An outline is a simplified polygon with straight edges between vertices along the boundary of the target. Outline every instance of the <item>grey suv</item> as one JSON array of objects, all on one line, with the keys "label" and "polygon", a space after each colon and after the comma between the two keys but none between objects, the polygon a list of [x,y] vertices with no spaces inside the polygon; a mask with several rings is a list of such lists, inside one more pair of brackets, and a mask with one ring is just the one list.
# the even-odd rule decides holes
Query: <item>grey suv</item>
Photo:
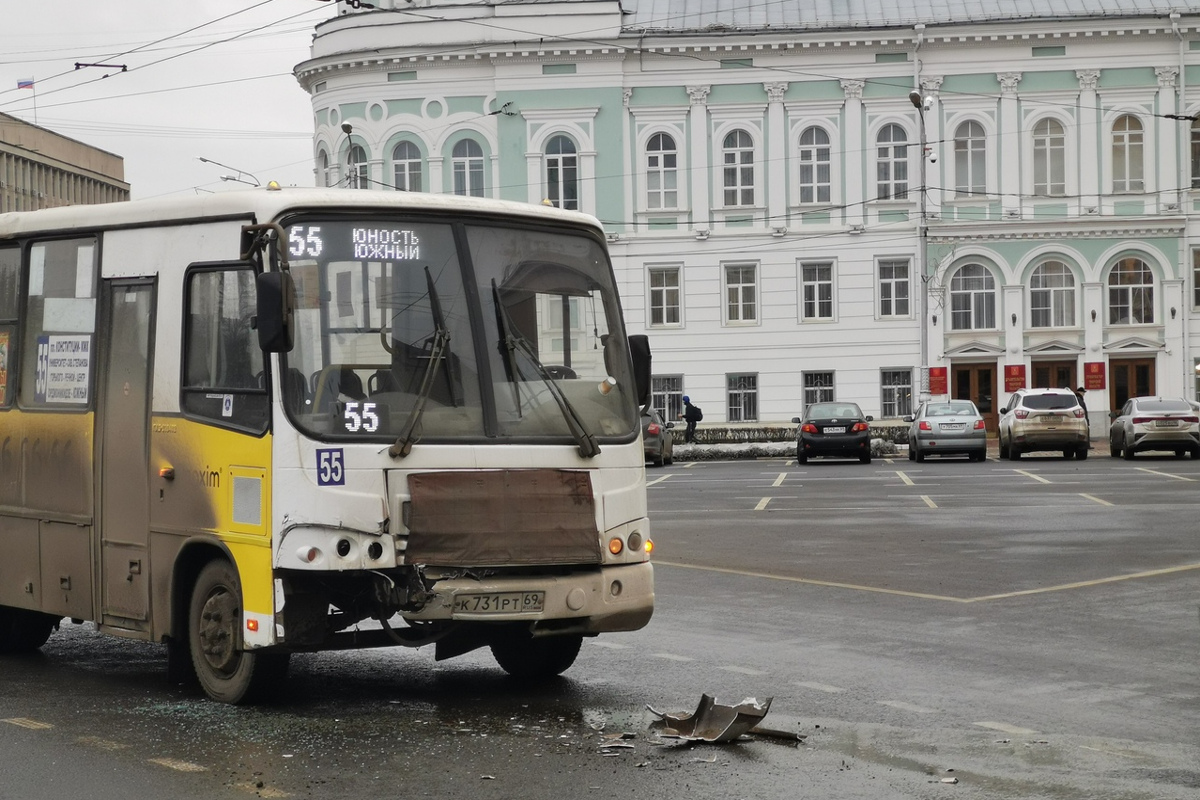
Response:
[{"label": "grey suv", "polygon": [[1086,459],[1089,446],[1086,412],[1071,389],[1020,389],[1011,395],[1006,406],[1001,409],[999,424],[999,458],[1019,459],[1023,453],[1034,451],[1060,451],[1064,458]]}]

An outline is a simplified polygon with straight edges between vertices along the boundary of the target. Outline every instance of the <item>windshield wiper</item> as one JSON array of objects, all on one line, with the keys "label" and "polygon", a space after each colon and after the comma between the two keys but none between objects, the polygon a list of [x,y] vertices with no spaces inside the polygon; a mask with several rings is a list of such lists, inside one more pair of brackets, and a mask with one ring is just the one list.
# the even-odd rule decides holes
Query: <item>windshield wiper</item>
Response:
[{"label": "windshield wiper", "polygon": [[[423,413],[427,399],[432,389],[438,365],[442,362],[449,350],[450,334],[446,328],[438,294],[429,268],[425,267],[427,286],[435,328],[429,356],[415,403],[397,440],[387,451],[394,458],[404,458],[410,453],[416,438],[415,433],[417,425]],[[448,369],[446,375],[449,392],[453,403],[454,399],[453,383]]]},{"label": "windshield wiper", "polygon": [[525,381],[515,356],[516,350],[520,350],[529,360],[541,379],[546,385],[559,408],[577,445],[581,457],[591,458],[602,452],[594,435],[588,431],[577,411],[566,396],[561,387],[538,358],[535,350],[525,338],[513,332],[513,326],[502,301],[496,281],[492,279],[492,289],[501,335],[500,345],[510,380],[514,380],[514,389],[518,411],[520,407],[519,385],[515,380]]}]

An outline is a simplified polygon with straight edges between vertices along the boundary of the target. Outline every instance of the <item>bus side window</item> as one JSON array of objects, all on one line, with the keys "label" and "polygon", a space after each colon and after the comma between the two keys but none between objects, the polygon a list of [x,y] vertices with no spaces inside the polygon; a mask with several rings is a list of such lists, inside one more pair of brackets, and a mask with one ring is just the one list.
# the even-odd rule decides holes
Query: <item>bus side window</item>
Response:
[{"label": "bus side window", "polygon": [[15,394],[16,376],[14,371],[16,342],[16,325],[18,314],[19,301],[20,249],[16,247],[0,247],[0,409],[5,408],[12,404]]},{"label": "bus side window", "polygon": [[256,304],[254,274],[247,264],[193,267],[185,278],[184,353],[182,368],[181,406],[186,414],[216,425],[257,433],[266,432],[269,416],[268,380],[263,376],[265,365],[255,332],[251,326]]}]

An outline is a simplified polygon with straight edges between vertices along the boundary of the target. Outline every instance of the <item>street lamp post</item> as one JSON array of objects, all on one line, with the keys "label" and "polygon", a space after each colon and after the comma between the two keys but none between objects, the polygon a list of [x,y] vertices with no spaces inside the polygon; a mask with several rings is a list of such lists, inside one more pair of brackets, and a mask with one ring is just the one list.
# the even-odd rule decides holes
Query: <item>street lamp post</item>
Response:
[{"label": "street lamp post", "polygon": [[[199,161],[215,165],[235,172],[237,176],[229,175],[224,175],[219,178],[223,181],[234,181],[244,183],[255,186],[261,186],[259,180],[252,174],[214,160],[202,156],[197,157]],[[241,176],[245,176],[251,179],[250,181],[244,180]]]},{"label": "street lamp post", "polygon": [[928,314],[929,298],[927,268],[928,254],[927,233],[927,176],[926,159],[928,151],[925,114],[932,106],[932,97],[922,95],[917,88],[908,93],[910,101],[917,110],[920,139],[919,166],[918,274],[921,282],[919,298],[920,370],[920,402],[927,401],[930,397],[929,368],[929,349]]}]

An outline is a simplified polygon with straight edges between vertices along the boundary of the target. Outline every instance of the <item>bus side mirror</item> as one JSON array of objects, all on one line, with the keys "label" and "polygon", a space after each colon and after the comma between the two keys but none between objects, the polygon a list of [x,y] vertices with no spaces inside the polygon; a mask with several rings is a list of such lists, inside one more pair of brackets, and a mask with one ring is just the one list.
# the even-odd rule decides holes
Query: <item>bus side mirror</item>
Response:
[{"label": "bus side mirror", "polygon": [[644,335],[630,335],[628,339],[632,359],[637,402],[639,406],[647,406],[651,400],[651,352],[648,337]]},{"label": "bus side mirror", "polygon": [[260,348],[265,352],[290,352],[293,347],[293,311],[295,299],[295,287],[290,271],[272,271],[258,274],[256,278],[257,298],[257,309],[256,324]]}]

